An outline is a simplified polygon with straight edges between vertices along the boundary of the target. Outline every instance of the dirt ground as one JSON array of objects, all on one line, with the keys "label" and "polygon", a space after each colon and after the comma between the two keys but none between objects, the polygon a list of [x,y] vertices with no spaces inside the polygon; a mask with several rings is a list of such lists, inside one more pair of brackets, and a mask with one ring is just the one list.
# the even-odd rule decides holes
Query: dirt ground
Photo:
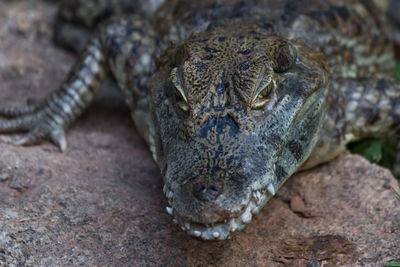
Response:
[{"label": "dirt ground", "polygon": [[[399,186],[388,170],[369,163],[361,157],[345,153],[331,163],[293,176],[246,228],[228,240],[219,242],[207,242],[192,238],[177,228],[165,210],[166,202],[163,196],[160,174],[143,141],[138,135],[120,96],[111,83],[106,83],[101,93],[87,111],[68,132],[68,150],[63,154],[50,143],[29,147],[18,147],[8,144],[9,136],[2,136],[0,140],[0,266],[66,266],[71,265],[108,266],[288,266],[380,266],[385,262],[400,261],[400,205],[390,188]],[[54,5],[40,1],[0,1],[0,103],[10,105],[22,104],[29,98],[41,98],[60,84],[76,57],[54,46],[51,41],[52,21],[56,9]]]}]

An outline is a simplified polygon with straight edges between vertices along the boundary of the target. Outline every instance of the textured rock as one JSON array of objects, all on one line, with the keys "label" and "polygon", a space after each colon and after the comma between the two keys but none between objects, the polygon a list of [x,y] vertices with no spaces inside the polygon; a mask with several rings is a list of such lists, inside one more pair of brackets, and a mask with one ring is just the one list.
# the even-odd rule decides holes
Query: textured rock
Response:
[{"label": "textured rock", "polygon": [[[245,230],[222,242],[205,242],[190,237],[175,227],[165,209],[166,202],[162,194],[161,177],[144,143],[137,134],[117,90],[103,90],[89,109],[68,133],[69,149],[62,155],[56,147],[48,143],[33,147],[16,147],[5,143],[10,137],[0,139],[0,265],[97,265],[109,266],[148,265],[201,266],[214,265],[237,266],[249,265],[260,266],[318,266],[317,262],[331,266],[335,265],[354,266],[378,266],[385,262],[400,260],[400,205],[389,187],[398,185],[389,172],[357,156],[345,154],[329,164],[296,175],[290,179]],[[31,2],[0,3],[0,103],[16,104],[24,102],[27,97],[40,97],[57,87],[74,60],[72,56],[53,47],[49,40],[50,18],[56,9],[46,4]],[[18,11],[31,13],[29,27],[16,30]]]}]

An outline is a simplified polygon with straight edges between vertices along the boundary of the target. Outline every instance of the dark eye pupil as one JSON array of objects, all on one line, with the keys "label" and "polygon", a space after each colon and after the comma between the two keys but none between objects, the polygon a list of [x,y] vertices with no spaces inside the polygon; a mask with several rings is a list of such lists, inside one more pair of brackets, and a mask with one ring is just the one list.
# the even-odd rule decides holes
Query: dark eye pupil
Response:
[{"label": "dark eye pupil", "polygon": [[183,97],[179,92],[175,92],[175,98],[177,106],[182,110],[186,112],[187,111],[189,110],[189,107]]},{"label": "dark eye pupil", "polygon": [[175,92],[175,96],[178,101],[182,101],[183,99],[183,98],[179,92]]}]

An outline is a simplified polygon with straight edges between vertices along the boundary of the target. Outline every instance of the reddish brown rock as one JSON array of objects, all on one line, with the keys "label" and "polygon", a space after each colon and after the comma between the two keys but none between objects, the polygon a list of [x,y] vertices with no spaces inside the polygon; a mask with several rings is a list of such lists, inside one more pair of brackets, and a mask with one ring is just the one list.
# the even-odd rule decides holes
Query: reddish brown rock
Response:
[{"label": "reddish brown rock", "polygon": [[[124,266],[153,265],[176,266],[206,266],[210,265],[241,266],[247,265],[262,266],[316,266],[318,262],[327,266],[379,266],[383,263],[400,259],[400,206],[389,186],[398,186],[389,172],[357,156],[345,154],[329,164],[293,176],[244,230],[224,242],[206,242],[192,238],[175,227],[165,209],[166,202],[163,196],[159,172],[142,140],[137,134],[117,90],[103,90],[83,117],[73,126],[68,135],[69,149],[62,155],[56,147],[48,143],[33,147],[15,147],[0,140],[0,265],[52,265],[56,266],[75,265]],[[46,28],[55,9],[49,5],[19,2],[15,3],[0,2],[0,103],[16,104],[25,102],[27,97],[40,97],[57,87],[75,58],[52,46]],[[44,15],[44,22],[23,24],[43,29],[14,30],[15,17],[8,12],[19,10]],[[307,217],[290,209],[292,198],[297,198],[313,216]]]}]

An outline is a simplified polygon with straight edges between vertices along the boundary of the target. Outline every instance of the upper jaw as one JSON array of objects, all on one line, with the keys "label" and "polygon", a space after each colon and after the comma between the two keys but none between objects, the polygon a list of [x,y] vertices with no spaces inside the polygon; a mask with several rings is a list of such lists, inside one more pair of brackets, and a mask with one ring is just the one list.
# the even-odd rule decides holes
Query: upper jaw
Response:
[{"label": "upper jaw", "polygon": [[178,225],[181,229],[189,234],[189,235],[200,238],[204,240],[224,240],[230,237],[230,234],[238,230],[242,230],[251,220],[253,215],[257,214],[268,200],[274,195],[276,190],[272,184],[269,184],[265,187],[259,190],[252,191],[250,195],[249,200],[242,211],[238,216],[224,219],[222,221],[209,224],[203,224],[186,220],[182,216],[178,214],[177,210],[173,208],[172,201],[174,194],[174,192],[170,190],[169,186],[165,183],[163,190],[169,204],[166,208],[167,213],[173,216],[173,222]]}]

